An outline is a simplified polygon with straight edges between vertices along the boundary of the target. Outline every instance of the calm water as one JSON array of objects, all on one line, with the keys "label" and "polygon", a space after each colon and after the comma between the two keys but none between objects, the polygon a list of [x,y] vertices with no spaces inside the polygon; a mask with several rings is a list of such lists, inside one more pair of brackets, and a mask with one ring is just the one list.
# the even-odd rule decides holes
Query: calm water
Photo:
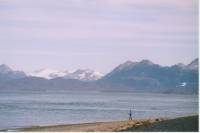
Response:
[{"label": "calm water", "polygon": [[119,92],[59,92],[49,92],[44,94],[36,93],[0,93],[0,129],[20,127],[28,126],[60,124],[77,123],[103,121],[124,120],[128,119],[128,115],[129,109],[133,107],[133,117],[136,118],[168,117],[173,117],[194,114],[198,113],[198,95],[180,95],[158,94],[125,93]]}]

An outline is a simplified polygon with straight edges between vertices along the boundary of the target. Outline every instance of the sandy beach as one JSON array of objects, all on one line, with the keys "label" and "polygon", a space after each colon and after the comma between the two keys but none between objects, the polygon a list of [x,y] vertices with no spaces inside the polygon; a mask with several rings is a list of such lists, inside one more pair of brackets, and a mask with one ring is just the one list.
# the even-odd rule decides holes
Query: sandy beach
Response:
[{"label": "sandy beach", "polygon": [[130,120],[124,121],[104,122],[87,123],[77,124],[58,125],[46,126],[38,126],[23,128],[16,129],[4,130],[5,131],[42,131],[40,132],[47,131],[51,132],[58,131],[58,132],[65,131],[69,132],[74,131],[91,131],[89,132],[98,131],[110,131],[108,132],[117,131],[115,132],[122,131],[198,131],[198,115],[193,115],[195,116],[190,116],[182,117],[171,119],[164,118],[150,119]]}]

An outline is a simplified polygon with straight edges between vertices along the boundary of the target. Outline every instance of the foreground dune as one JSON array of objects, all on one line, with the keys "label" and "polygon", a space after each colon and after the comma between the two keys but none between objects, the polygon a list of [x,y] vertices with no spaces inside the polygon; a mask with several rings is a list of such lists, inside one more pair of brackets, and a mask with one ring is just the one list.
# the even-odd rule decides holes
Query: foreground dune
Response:
[{"label": "foreground dune", "polygon": [[106,122],[86,123],[80,124],[61,125],[51,126],[39,126],[24,128],[16,129],[15,131],[62,131],[198,131],[198,115],[194,115],[196,116],[178,117],[180,118],[170,119],[161,119],[163,118],[157,119],[150,119],[136,120],[126,121]]}]

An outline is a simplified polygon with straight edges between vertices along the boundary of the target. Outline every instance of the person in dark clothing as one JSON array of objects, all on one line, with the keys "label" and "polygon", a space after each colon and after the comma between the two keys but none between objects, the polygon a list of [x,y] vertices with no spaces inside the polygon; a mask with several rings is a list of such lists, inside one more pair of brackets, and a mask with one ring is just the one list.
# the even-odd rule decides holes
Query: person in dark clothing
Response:
[{"label": "person in dark clothing", "polygon": [[132,120],[132,110],[130,108],[129,116],[129,120]]}]

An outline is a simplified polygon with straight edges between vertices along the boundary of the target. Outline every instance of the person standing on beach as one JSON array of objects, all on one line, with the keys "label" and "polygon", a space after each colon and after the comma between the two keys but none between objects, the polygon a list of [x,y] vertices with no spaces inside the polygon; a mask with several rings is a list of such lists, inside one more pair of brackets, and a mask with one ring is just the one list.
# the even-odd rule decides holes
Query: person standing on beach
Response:
[{"label": "person standing on beach", "polygon": [[132,110],[130,108],[129,116],[129,120],[132,120]]}]

